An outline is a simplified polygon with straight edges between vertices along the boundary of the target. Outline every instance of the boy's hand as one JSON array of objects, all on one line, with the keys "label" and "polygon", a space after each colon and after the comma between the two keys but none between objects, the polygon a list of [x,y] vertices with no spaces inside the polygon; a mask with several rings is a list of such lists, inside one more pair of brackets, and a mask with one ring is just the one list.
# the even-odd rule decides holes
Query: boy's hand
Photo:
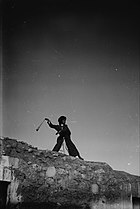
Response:
[{"label": "boy's hand", "polygon": [[52,122],[47,118],[44,119],[49,123]]}]

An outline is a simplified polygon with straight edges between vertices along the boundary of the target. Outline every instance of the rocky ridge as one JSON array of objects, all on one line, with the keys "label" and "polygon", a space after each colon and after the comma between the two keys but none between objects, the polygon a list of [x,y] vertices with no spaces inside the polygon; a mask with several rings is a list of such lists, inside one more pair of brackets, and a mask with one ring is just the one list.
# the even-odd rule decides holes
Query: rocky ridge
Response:
[{"label": "rocky ridge", "polygon": [[19,183],[17,190],[17,194],[21,196],[20,206],[22,209],[23,205],[28,204],[28,206],[33,204],[54,204],[56,208],[70,207],[81,208],[105,208],[105,206],[109,205],[108,209],[109,208],[116,208],[116,205],[121,205],[121,202],[125,200],[129,202],[130,196],[139,197],[139,191],[140,177],[132,175],[122,171],[116,171],[111,168],[107,163],[103,162],[93,162],[85,161],[60,153],[47,150],[41,150],[26,143],[15,139],[1,138],[2,143],[1,149],[4,155],[20,159],[19,160],[18,167],[14,169],[14,174]]}]

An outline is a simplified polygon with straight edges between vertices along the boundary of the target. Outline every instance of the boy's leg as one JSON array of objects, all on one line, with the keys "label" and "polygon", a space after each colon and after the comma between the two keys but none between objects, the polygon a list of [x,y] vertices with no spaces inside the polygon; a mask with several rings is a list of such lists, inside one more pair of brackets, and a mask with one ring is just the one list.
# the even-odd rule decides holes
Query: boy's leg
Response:
[{"label": "boy's leg", "polygon": [[57,142],[52,151],[57,151],[57,153],[60,149],[64,140],[62,136],[61,138],[60,135],[57,139]]},{"label": "boy's leg", "polygon": [[80,160],[81,158],[83,161],[83,158],[81,157],[79,152],[74,144],[71,140],[72,139],[67,139],[69,138],[65,139],[68,150],[70,156],[74,156],[74,157],[78,156]]},{"label": "boy's leg", "polygon": [[73,142],[72,142],[70,138],[66,138],[65,140],[67,148],[68,148],[68,151],[70,156],[74,156],[74,157],[78,155],[78,151],[75,146]]}]

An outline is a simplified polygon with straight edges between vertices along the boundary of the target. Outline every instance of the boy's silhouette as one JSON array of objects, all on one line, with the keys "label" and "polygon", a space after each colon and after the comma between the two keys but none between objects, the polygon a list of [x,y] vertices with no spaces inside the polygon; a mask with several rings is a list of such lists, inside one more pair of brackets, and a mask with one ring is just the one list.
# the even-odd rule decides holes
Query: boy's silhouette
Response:
[{"label": "boy's silhouette", "polygon": [[60,149],[64,140],[65,140],[67,148],[68,148],[68,152],[70,156],[74,156],[74,157],[78,156],[79,158],[83,160],[83,159],[80,155],[76,147],[72,141],[71,140],[71,133],[67,125],[66,124],[66,117],[64,116],[62,116],[58,118],[58,123],[60,124],[56,125],[52,124],[50,120],[47,118],[44,119],[47,121],[47,122],[50,128],[52,128],[56,130],[57,131],[56,135],[59,134],[58,139],[57,137],[57,142],[53,149],[53,151],[57,151],[57,153]]}]

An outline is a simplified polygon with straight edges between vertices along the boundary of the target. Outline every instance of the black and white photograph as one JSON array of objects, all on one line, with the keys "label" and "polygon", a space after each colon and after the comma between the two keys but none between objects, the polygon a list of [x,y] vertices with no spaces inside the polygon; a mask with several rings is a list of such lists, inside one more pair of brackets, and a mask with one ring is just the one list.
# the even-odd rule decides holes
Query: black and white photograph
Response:
[{"label": "black and white photograph", "polygon": [[140,209],[140,122],[140,105],[139,101],[140,91],[140,79],[139,74],[140,70],[139,19],[139,4],[135,2],[106,1],[72,0],[6,0],[1,3],[1,22],[0,33],[1,43],[0,52],[1,56],[0,91],[1,102],[0,115],[0,209],[7,209],[125,209]]}]

